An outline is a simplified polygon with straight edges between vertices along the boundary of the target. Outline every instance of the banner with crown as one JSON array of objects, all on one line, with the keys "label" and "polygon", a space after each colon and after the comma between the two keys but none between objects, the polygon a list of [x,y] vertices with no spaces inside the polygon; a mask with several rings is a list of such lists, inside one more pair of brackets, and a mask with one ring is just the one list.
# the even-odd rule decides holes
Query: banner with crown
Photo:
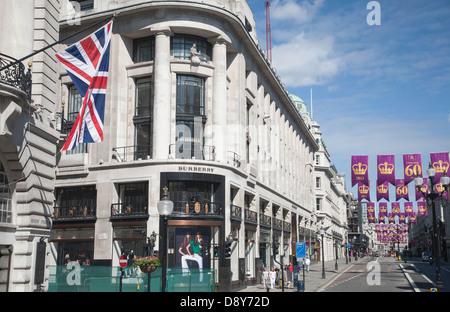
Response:
[{"label": "banner with crown", "polygon": [[360,202],[365,199],[368,201],[370,201],[370,187],[366,185],[361,183],[362,182],[358,182],[358,201]]},{"label": "banner with crown", "polygon": [[430,153],[430,160],[432,168],[434,168],[436,172],[435,174],[434,181],[439,181],[441,177],[445,175],[448,172],[450,165],[449,155],[447,151],[442,153]]},{"label": "banner with crown", "polygon": [[427,216],[427,205],[426,201],[419,201],[418,203],[417,201],[418,209],[418,217]]},{"label": "banner with crown", "polygon": [[379,205],[379,212],[378,217],[380,221],[378,222],[383,222],[383,224],[385,219],[388,215],[387,209],[388,211],[388,206],[386,202],[380,202]]},{"label": "banner with crown", "polygon": [[359,182],[367,186],[369,186],[368,170],[369,160],[369,159],[367,155],[362,155],[364,156],[352,156],[351,161],[351,169],[352,186],[354,186]]},{"label": "banner with crown", "polygon": [[404,205],[405,216],[408,217],[412,215],[413,215],[413,203],[411,202],[405,202]]},{"label": "banner with crown", "polygon": [[442,192],[442,197],[446,199],[447,201],[449,198],[448,193],[445,189],[441,182],[440,182],[436,184],[435,184],[434,188],[435,192],[441,194]]},{"label": "banner with crown", "polygon": [[368,202],[367,205],[367,215],[369,223],[375,223],[376,218],[375,213],[375,203],[373,202]]},{"label": "banner with crown", "polygon": [[378,185],[386,181],[388,181],[390,184],[395,185],[395,156],[393,155],[377,155],[377,181]]},{"label": "banner with crown", "polygon": [[405,154],[403,155],[404,173],[404,181],[405,185],[406,185],[412,181],[417,177],[422,177],[422,165],[421,154]]},{"label": "banner with crown", "polygon": [[416,201],[423,199],[423,195],[422,192],[426,194],[430,193],[429,192],[428,185],[428,179],[423,179],[423,183],[420,189],[421,189],[421,192],[418,191],[416,187],[415,190]]},{"label": "banner with crown", "polygon": [[382,199],[387,199],[385,200],[389,201],[389,183],[390,182],[386,181],[382,183],[377,182],[376,191],[377,201],[379,201]]}]

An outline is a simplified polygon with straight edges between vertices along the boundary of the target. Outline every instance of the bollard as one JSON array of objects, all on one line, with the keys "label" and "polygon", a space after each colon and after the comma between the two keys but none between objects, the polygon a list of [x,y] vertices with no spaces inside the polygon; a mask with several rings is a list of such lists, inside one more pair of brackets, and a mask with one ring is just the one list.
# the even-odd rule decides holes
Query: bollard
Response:
[{"label": "bollard", "polygon": [[304,284],[304,280],[299,280],[297,283],[297,291],[299,292],[303,292],[305,291]]}]

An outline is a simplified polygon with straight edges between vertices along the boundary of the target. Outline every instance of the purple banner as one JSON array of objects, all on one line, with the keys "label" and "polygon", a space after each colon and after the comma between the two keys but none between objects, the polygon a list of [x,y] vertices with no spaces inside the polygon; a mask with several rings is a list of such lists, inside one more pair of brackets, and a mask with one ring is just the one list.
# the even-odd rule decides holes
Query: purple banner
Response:
[{"label": "purple banner", "polygon": [[391,205],[391,209],[392,215],[396,216],[400,215],[400,203],[398,202],[392,202]]},{"label": "purple banner", "polygon": [[427,214],[427,202],[425,201],[419,201],[417,202],[418,206],[418,216],[420,217],[425,216],[426,218]]},{"label": "purple banner", "polygon": [[379,201],[382,199],[386,199],[388,202],[389,200],[389,183],[390,182],[386,181],[380,184],[377,180],[376,195],[377,193],[377,201]]},{"label": "purple banner", "polygon": [[373,202],[368,202],[367,205],[367,212],[369,223],[374,223],[376,222],[375,209],[375,203]]},{"label": "purple banner", "polygon": [[360,202],[365,199],[368,201],[370,201],[370,187],[366,185],[361,183],[362,182],[358,182],[358,201]]},{"label": "purple banner", "polygon": [[395,223],[396,219],[395,221],[395,215],[391,213],[389,213],[388,216],[388,222],[391,223]]},{"label": "purple banner", "polygon": [[411,215],[413,215],[413,203],[411,202],[405,202],[404,205],[405,216],[407,217]]},{"label": "purple banner", "polygon": [[[422,192],[425,192],[423,193],[427,194],[429,193],[428,184],[428,180],[429,179],[425,178],[423,179],[423,183],[421,187]],[[422,193],[418,191],[416,187],[415,189],[416,201],[423,199],[423,197]]]},{"label": "purple banner", "polygon": [[404,181],[405,185],[409,184],[412,181],[417,177],[422,177],[423,175],[422,165],[421,154],[404,154],[403,156],[404,172]]},{"label": "purple banner", "polygon": [[363,156],[352,156],[351,161],[351,169],[352,183],[352,187],[356,185],[359,182],[367,186],[369,186],[368,170],[369,160],[367,155]]},{"label": "purple banner", "polygon": [[443,153],[430,153],[430,157],[431,165],[435,170],[436,171],[434,181],[438,182],[442,176],[444,176],[445,171],[446,172],[448,177],[448,172],[450,165],[449,155],[448,151]]},{"label": "purple banner", "polygon": [[417,218],[416,213],[413,213],[413,215],[408,217],[408,220],[409,224],[413,224],[412,223],[416,224]]},{"label": "purple banner", "polygon": [[448,193],[445,189],[441,182],[438,183],[434,185],[436,186],[434,188],[436,193],[440,194],[441,193],[442,193],[442,197],[446,199],[447,201],[449,198]]},{"label": "purple banner", "polygon": [[381,218],[382,217],[384,221],[385,216],[386,218],[388,214],[387,213],[388,207],[386,202],[382,202],[380,203],[379,204],[379,218]]},{"label": "purple banner", "polygon": [[395,185],[395,159],[394,155],[378,155],[377,158],[377,181],[378,185],[385,182],[386,181],[392,184],[393,185]]},{"label": "purple banner", "polygon": [[399,223],[405,223],[406,218],[405,213],[402,213],[402,211],[399,215]]},{"label": "purple banner", "polygon": [[396,201],[400,200],[401,198],[405,199],[409,201],[409,197],[408,186],[404,184],[404,179],[396,179],[395,187],[396,191]]}]

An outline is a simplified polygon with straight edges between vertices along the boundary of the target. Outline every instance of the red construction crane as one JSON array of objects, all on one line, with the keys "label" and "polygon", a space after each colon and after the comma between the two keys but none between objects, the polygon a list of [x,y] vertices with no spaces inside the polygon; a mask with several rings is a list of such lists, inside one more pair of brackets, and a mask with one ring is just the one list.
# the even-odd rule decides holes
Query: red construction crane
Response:
[{"label": "red construction crane", "polygon": [[265,1],[266,13],[266,47],[267,59],[268,59],[271,64],[272,62],[272,50],[271,35],[270,16],[270,1]]}]

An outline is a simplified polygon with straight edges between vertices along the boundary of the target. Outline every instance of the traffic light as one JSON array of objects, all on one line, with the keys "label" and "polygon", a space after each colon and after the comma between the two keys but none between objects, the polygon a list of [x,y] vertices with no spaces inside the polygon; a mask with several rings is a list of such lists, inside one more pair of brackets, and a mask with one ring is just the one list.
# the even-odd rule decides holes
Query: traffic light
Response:
[{"label": "traffic light", "polygon": [[214,246],[214,257],[217,258],[219,257],[219,246]]},{"label": "traffic light", "polygon": [[224,256],[226,258],[232,257],[231,256],[231,242],[227,241],[225,241]]},{"label": "traffic light", "polygon": [[279,253],[278,248],[279,248],[278,243],[277,245],[274,241],[273,246],[273,254],[274,256],[278,254]]}]

